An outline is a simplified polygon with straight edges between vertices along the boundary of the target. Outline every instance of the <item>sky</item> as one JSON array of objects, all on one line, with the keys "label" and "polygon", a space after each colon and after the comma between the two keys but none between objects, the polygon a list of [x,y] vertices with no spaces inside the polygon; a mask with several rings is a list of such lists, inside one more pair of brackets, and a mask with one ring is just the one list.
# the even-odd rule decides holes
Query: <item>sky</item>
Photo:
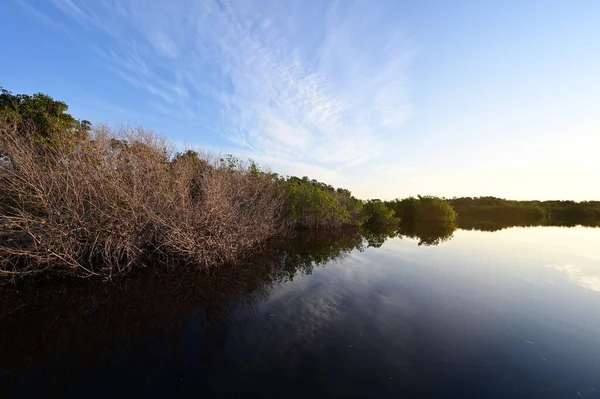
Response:
[{"label": "sky", "polygon": [[282,1],[206,0],[150,1],[132,0],[4,0],[0,14],[0,85],[16,94],[42,92],[67,103],[73,116],[115,126],[143,126],[167,138],[180,148],[195,147],[251,158],[279,174],[305,176],[351,190],[357,197],[388,199],[426,193],[448,197],[489,195],[514,199],[600,200],[600,2],[593,0],[414,1],[290,0]]}]

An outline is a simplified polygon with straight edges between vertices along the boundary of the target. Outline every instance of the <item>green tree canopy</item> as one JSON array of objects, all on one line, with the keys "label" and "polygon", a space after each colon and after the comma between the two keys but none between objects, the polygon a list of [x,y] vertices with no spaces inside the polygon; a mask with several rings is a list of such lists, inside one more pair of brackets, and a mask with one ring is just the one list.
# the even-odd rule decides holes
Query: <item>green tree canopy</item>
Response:
[{"label": "green tree canopy", "polygon": [[445,199],[433,196],[420,196],[406,198],[401,200],[397,199],[385,203],[389,208],[394,210],[397,216],[401,217],[403,221],[409,222],[422,221],[442,222],[446,223],[455,222],[457,214],[451,204]]},{"label": "green tree canopy", "polygon": [[52,143],[58,135],[66,133],[73,139],[81,139],[87,135],[91,127],[91,123],[86,120],[78,120],[69,113],[67,103],[55,100],[50,96],[40,93],[31,95],[23,94],[14,94],[0,86],[0,122],[6,127],[16,129],[19,135],[28,137],[42,143]]},{"label": "green tree canopy", "polygon": [[381,225],[394,224],[400,222],[395,216],[395,211],[389,208],[380,200],[375,199],[366,202],[364,206],[364,212],[367,225]]}]

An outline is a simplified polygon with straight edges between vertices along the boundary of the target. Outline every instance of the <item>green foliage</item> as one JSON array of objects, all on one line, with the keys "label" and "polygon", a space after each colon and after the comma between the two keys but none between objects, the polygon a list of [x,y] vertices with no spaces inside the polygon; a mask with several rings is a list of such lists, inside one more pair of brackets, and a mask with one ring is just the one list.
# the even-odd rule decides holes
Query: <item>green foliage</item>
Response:
[{"label": "green foliage", "polygon": [[403,221],[410,222],[422,221],[444,223],[454,223],[456,219],[457,214],[450,203],[445,199],[433,196],[419,196],[417,198],[411,197],[400,200],[396,199],[392,201],[386,202],[386,206],[394,211],[396,216],[400,217]]},{"label": "green foliage", "polygon": [[586,201],[582,202],[568,201],[516,201],[493,197],[464,197],[462,198],[453,198],[450,202],[458,213],[461,227],[470,228],[485,225],[490,229],[500,229],[510,226],[555,225],[597,225],[600,221],[600,201]]},{"label": "green foliage", "polygon": [[43,148],[53,147],[59,144],[74,144],[87,137],[92,124],[86,120],[77,120],[67,112],[68,108],[66,103],[58,101],[47,95],[39,93],[33,95],[21,94],[14,94],[0,86],[0,122],[7,126],[13,126],[20,135],[27,136],[35,141]]},{"label": "green foliage", "polygon": [[451,205],[444,199],[433,196],[418,196],[418,205],[415,219],[419,221],[428,221],[450,223],[455,222],[457,214]]},{"label": "green foliage", "polygon": [[584,201],[580,202],[570,201],[546,201],[541,203],[541,205],[546,211],[549,220],[563,224],[596,225],[600,223],[600,201]]},{"label": "green foliage", "polygon": [[538,201],[510,201],[492,197],[487,197],[471,198],[468,197],[464,198],[455,198],[449,201],[453,206],[459,215],[461,222],[480,221],[485,221],[503,224],[510,224],[517,225],[537,223],[542,223],[546,217],[546,213]]},{"label": "green foliage", "polygon": [[331,186],[314,180],[310,180],[306,177],[300,178],[294,176],[280,181],[285,196],[284,217],[294,225],[299,227],[314,228],[336,228],[345,225],[362,225],[362,204],[358,199],[354,198],[348,190],[336,190]]},{"label": "green foliage", "polygon": [[213,167],[207,161],[207,160],[202,158],[198,152],[193,150],[188,150],[185,152],[177,152],[173,157],[170,162],[172,167],[183,163],[187,163],[192,164],[194,168],[205,170]]},{"label": "green foliage", "polygon": [[365,203],[363,213],[365,217],[365,223],[373,226],[377,225],[379,226],[383,225],[396,224],[401,220],[395,217],[395,211],[387,207],[381,200],[376,199],[374,200],[370,200]]}]

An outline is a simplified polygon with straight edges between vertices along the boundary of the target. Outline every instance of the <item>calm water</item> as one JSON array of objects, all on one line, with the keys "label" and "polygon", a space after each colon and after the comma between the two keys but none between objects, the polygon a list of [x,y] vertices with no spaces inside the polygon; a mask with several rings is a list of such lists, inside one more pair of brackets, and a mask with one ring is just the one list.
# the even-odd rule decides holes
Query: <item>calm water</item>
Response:
[{"label": "calm water", "polygon": [[540,227],[507,229],[495,232],[457,230],[438,234],[419,233],[420,238],[388,238],[394,234],[370,234],[366,239],[352,232],[327,236],[303,235],[291,241],[277,243],[251,262],[196,275],[142,273],[125,281],[105,286],[56,284],[2,300],[0,311],[0,397],[112,397],[116,396],[201,397],[257,396],[262,397],[485,398],[600,398],[600,229]]}]

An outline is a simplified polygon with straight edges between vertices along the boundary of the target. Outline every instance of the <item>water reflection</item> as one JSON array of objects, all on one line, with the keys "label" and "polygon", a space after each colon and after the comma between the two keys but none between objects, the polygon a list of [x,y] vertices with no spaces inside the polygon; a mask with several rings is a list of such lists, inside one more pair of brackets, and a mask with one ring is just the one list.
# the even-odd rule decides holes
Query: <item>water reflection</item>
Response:
[{"label": "water reflection", "polygon": [[397,226],[382,226],[374,228],[368,229],[363,230],[363,236],[365,240],[368,247],[379,248],[384,244],[386,240],[399,236],[399,231]]},{"label": "water reflection", "polygon": [[460,218],[457,223],[439,223],[431,222],[409,223],[403,223],[399,226],[388,226],[380,227],[363,231],[363,235],[366,241],[368,247],[373,247],[377,248],[382,246],[386,240],[397,237],[402,238],[408,238],[416,240],[419,246],[435,246],[450,241],[453,237],[456,229],[493,232],[516,227],[560,227],[571,228],[580,226],[591,227],[600,227],[596,224],[589,224],[583,225],[579,223],[573,224],[554,222],[545,224],[531,223],[526,221],[518,222],[513,221],[504,223],[498,221],[482,220],[476,220],[465,218]]},{"label": "water reflection", "polygon": [[569,264],[565,264],[561,265],[551,265],[550,268],[554,270],[565,274],[570,281],[585,289],[600,292],[600,274],[597,268],[592,268]]},{"label": "water reflection", "polygon": [[0,296],[0,393],[11,385],[10,393],[34,381],[45,387],[44,395],[61,391],[65,388],[53,385],[62,379],[47,379],[47,375],[69,375],[94,363],[114,362],[115,349],[138,346],[140,338],[149,339],[148,332],[153,332],[155,337],[180,331],[191,324],[196,326],[199,335],[216,346],[224,335],[222,329],[232,328],[231,323],[239,313],[251,314],[276,286],[292,281],[299,276],[311,274],[314,268],[343,258],[356,248],[361,251],[366,247],[364,235],[359,231],[351,230],[318,234],[305,232],[293,238],[271,243],[266,250],[242,263],[203,271],[175,270],[141,273],[110,283],[71,281],[49,283],[16,292],[12,290]]},{"label": "water reflection", "polygon": [[[365,394],[368,389],[375,397],[463,397],[483,397],[491,385],[499,397],[512,395],[514,387],[526,397],[575,397],[576,390],[554,383],[572,368],[570,378],[591,392],[594,382],[580,381],[586,369],[597,369],[597,327],[592,317],[598,308],[580,287],[596,290],[593,270],[598,254],[592,245],[565,248],[563,255],[556,253],[559,242],[577,242],[574,237],[597,239],[587,231],[553,229],[538,232],[534,245],[527,242],[530,230],[521,229],[494,234],[456,232],[456,226],[424,224],[364,231],[349,230],[318,234],[303,232],[294,238],[275,241],[261,253],[243,263],[199,272],[176,270],[142,273],[111,283],[54,282],[0,297],[0,396],[81,397],[90,381],[100,386],[96,395],[109,395],[124,389],[130,392],[145,380],[153,390],[157,385],[168,391],[135,391],[136,396],[147,394],[171,396],[185,380],[196,395],[235,391],[235,385],[265,389],[274,397],[305,394],[294,387],[320,393]],[[542,264],[577,265],[542,268],[550,279],[561,274],[579,286],[550,287],[539,282],[544,273],[533,273],[531,266],[542,242],[556,252],[545,251]],[[517,244],[529,249],[534,258],[505,259],[498,254],[518,254]],[[418,250],[417,245],[437,245],[455,239],[435,252]],[[382,251],[366,249],[380,247],[395,237],[402,238]],[[561,342],[582,342],[561,350]],[[488,258],[507,266],[494,268]],[[484,263],[476,251],[485,251]],[[572,254],[587,251],[577,260]],[[551,235],[560,230],[562,234],[551,240]],[[532,283],[523,289],[524,280]],[[471,247],[459,253],[455,249]]]},{"label": "water reflection", "polygon": [[363,230],[363,233],[368,247],[373,247],[378,248],[382,246],[386,240],[397,237],[402,238],[408,238],[416,240],[419,246],[434,246],[450,240],[453,236],[454,231],[458,228],[455,223],[437,223],[429,222],[427,223],[404,223],[399,226],[385,226]]},{"label": "water reflection", "polygon": [[600,227],[600,221],[594,221],[581,222],[554,220],[545,221],[517,220],[514,219],[510,220],[495,219],[497,220],[483,219],[479,219],[466,216],[463,216],[458,218],[458,228],[465,230],[472,230],[493,232],[515,227],[575,227],[579,226],[588,227]]},{"label": "water reflection", "polygon": [[[109,362],[113,360],[115,347],[133,347],[139,338],[150,331],[166,333],[183,330],[186,325],[195,324],[205,338],[217,345],[222,335],[221,328],[231,328],[231,322],[239,313],[250,313],[278,286],[292,281],[299,276],[312,274],[313,269],[342,259],[355,250],[362,251],[369,247],[380,247],[386,240],[396,237],[408,237],[419,240],[419,245],[436,245],[450,238],[454,228],[430,225],[357,231],[353,230],[320,233],[304,232],[293,238],[274,242],[258,255],[240,264],[195,272],[187,270],[167,270],[160,272],[141,272],[111,283],[71,281],[51,282],[17,292],[12,290],[0,296],[0,374],[2,380],[0,387],[17,386],[31,379],[42,378],[35,370],[49,371],[42,365],[60,365],[51,372],[69,374],[74,370],[87,368],[88,362]],[[50,390],[63,388],[53,386],[54,382],[46,381]],[[73,362],[64,362],[66,353]],[[60,369],[68,364],[69,370]]]},{"label": "water reflection", "polygon": [[[79,345],[102,348],[108,341],[126,343],[132,341],[139,331],[167,324],[174,328],[184,325],[190,308],[203,308],[203,324],[207,331],[219,326],[231,312],[250,309],[267,296],[273,287],[293,280],[298,276],[311,274],[314,268],[342,259],[354,250],[363,251],[367,248],[379,248],[388,240],[396,237],[414,239],[420,247],[439,245],[452,239],[458,225],[450,224],[421,223],[409,225],[383,227],[378,229],[337,231],[324,233],[304,232],[291,239],[280,240],[271,244],[260,254],[240,264],[201,272],[177,270],[136,274],[110,284],[66,281],[57,285],[55,281],[15,294],[14,290],[0,297],[0,372],[6,373],[23,365],[23,360],[47,355],[66,345]],[[600,289],[597,276],[586,277],[582,271],[569,265],[552,267],[569,275],[572,280],[593,289]],[[461,223],[460,228],[488,231],[504,229],[496,225],[474,224],[466,226]],[[38,339],[41,332],[45,340]],[[103,331],[111,336],[104,336]]]},{"label": "water reflection", "polygon": [[418,245],[433,246],[438,245],[451,239],[452,239],[454,231],[457,229],[457,225],[453,223],[416,223],[412,225],[401,225],[399,232],[400,235],[419,240]]}]

